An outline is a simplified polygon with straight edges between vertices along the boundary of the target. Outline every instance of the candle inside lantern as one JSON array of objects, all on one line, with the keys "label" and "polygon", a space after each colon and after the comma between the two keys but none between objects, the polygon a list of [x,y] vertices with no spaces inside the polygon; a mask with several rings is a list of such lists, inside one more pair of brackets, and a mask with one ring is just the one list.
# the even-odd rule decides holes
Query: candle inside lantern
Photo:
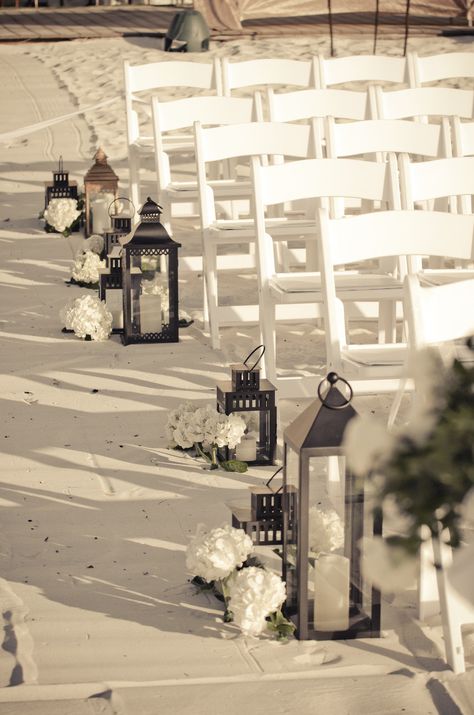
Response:
[{"label": "candle inside lantern", "polygon": [[115,329],[123,329],[123,301],[122,290],[116,289],[108,289],[106,295],[106,305],[113,317],[112,328]]},{"label": "candle inside lantern", "polygon": [[141,333],[160,333],[162,330],[162,300],[160,295],[152,294],[140,294],[140,327]]},{"label": "candle inside lantern", "polygon": [[108,211],[110,204],[114,199],[114,195],[111,193],[99,193],[91,202],[92,228],[92,233],[102,234],[110,227],[110,219]]},{"label": "candle inside lantern", "polygon": [[244,435],[242,438],[240,443],[236,445],[235,456],[237,460],[246,462],[255,461],[257,457],[257,442],[256,438],[251,435]]},{"label": "candle inside lantern", "polygon": [[327,631],[342,631],[349,629],[349,590],[350,580],[349,571],[350,563],[348,558],[337,554],[320,554],[315,563],[314,576],[314,624],[316,630]]}]

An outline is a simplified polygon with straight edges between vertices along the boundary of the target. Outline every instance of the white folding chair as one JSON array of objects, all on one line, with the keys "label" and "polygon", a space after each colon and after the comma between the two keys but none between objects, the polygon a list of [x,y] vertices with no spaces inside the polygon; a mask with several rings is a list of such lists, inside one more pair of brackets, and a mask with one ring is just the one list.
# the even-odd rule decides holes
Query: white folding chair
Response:
[{"label": "white folding chair", "polygon": [[[206,63],[191,61],[166,61],[132,66],[128,61],[124,61],[124,81],[129,169],[130,175],[130,197],[135,206],[140,206],[140,165],[144,158],[152,155],[153,139],[151,132],[146,133],[146,127],[150,118],[149,94],[160,89],[180,87],[195,91],[200,90],[222,94],[222,78],[219,58],[215,58],[212,63]],[[173,137],[167,141],[167,152],[179,152],[193,147],[193,138],[190,134]]]},{"label": "white folding chair", "polygon": [[[460,344],[460,339],[474,335],[474,279],[462,280],[451,284],[433,287],[423,287],[416,275],[408,275],[405,280],[404,309],[410,351],[413,360],[420,349],[428,345],[444,346],[449,345],[458,359],[473,363],[473,353],[464,344]],[[457,674],[465,671],[465,665],[461,626],[465,623],[474,623],[474,606],[470,608],[461,600],[451,586],[449,579],[449,568],[452,558],[451,549],[442,543],[441,535],[431,541],[424,541],[421,548],[418,593],[419,618],[423,619],[441,610],[443,632],[447,663]],[[398,405],[403,391],[403,386],[397,395]],[[439,564],[438,569],[434,568],[433,563]]]},{"label": "white folding chair", "polygon": [[356,55],[334,58],[326,58],[322,55],[318,55],[318,63],[317,88],[327,88],[339,84],[351,82],[373,82],[408,84],[408,72],[407,63],[405,58],[376,55]]},{"label": "white folding chair", "polygon": [[[472,213],[472,197],[474,193],[474,157],[462,157],[442,159],[425,162],[411,162],[407,154],[400,154],[399,159],[400,183],[401,190],[402,208],[409,210],[414,210],[417,203],[435,202],[436,209],[449,210],[453,213],[459,213],[468,214]],[[422,267],[421,257],[409,260],[409,271],[413,273],[417,272],[424,283],[436,284],[474,277],[474,268],[459,263],[453,268],[443,265],[443,261],[438,261],[438,267]]]},{"label": "white folding chair", "polygon": [[[167,153],[166,137],[169,132],[193,126],[195,121],[199,121],[202,125],[222,125],[250,123],[255,119],[254,104],[252,98],[242,98],[215,96],[187,98],[168,102],[162,102],[154,94],[151,101],[158,197],[163,210],[163,222],[169,232],[171,230],[172,208],[174,204],[198,204],[198,186],[194,171],[192,180],[176,180],[172,175],[172,157]],[[220,198],[230,197],[250,196],[250,182],[237,184],[234,179],[215,179],[210,184]],[[193,143],[191,160],[195,172],[194,147]]]},{"label": "white folding chair", "polygon": [[409,78],[411,87],[421,87],[426,83],[443,80],[458,78],[474,78],[474,53],[470,52],[461,52],[445,53],[421,57],[415,52],[410,52],[407,56]]},{"label": "white folding chair", "polygon": [[[352,159],[316,159],[292,162],[278,166],[263,167],[253,159],[254,206],[259,264],[260,322],[263,342],[266,347],[264,358],[266,373],[269,379],[277,385],[281,396],[300,394],[314,394],[315,382],[291,377],[280,378],[276,365],[276,319],[300,321],[304,318],[319,317],[322,313],[317,307],[323,300],[320,272],[310,271],[278,271],[274,257],[274,232],[265,220],[264,208],[289,200],[308,199],[313,200],[313,217],[321,198],[332,204],[332,214],[337,215],[338,205],[331,201],[334,197],[356,197],[368,202],[382,202],[391,208],[397,208],[399,199],[396,170],[396,162],[379,163]],[[339,271],[335,277],[338,296],[353,303],[357,300],[383,302],[387,288],[391,302],[394,287],[401,291],[401,282],[396,276],[382,271],[373,270],[370,275],[361,275],[356,271]],[[391,325],[391,305],[389,305],[389,321]],[[318,241],[314,234],[309,240]]]},{"label": "white folding chair", "polygon": [[[325,210],[320,208],[318,215],[320,238],[322,288],[325,324],[328,367],[353,379],[355,391],[373,392],[392,391],[398,388],[402,365],[406,356],[406,345],[401,343],[393,344],[370,343],[362,345],[349,344],[346,329],[344,306],[338,295],[335,280],[337,266],[370,260],[384,256],[405,255],[449,256],[461,260],[471,260],[474,256],[474,215],[455,215],[445,212],[419,211],[384,211],[341,219],[330,219]],[[401,298],[400,285],[392,290],[393,299]],[[381,300],[391,298],[390,289],[381,293]],[[366,288],[370,294],[369,282]]]},{"label": "white folding chair", "polygon": [[360,120],[373,118],[369,104],[369,97],[367,92],[336,89],[307,89],[289,92],[276,93],[272,88],[267,88],[267,95],[270,121],[283,122],[288,122],[316,117],[323,117],[332,116],[337,119]]},{"label": "white folding chair", "polygon": [[[232,306],[219,306],[218,291],[218,270],[256,269],[255,254],[252,248],[255,241],[254,225],[252,218],[236,220],[219,219],[216,196],[207,175],[208,167],[214,162],[237,158],[248,159],[252,156],[270,156],[279,161],[283,157],[304,158],[314,156],[313,132],[311,126],[261,122],[203,129],[197,121],[195,127],[196,155],[200,208],[205,283],[212,345],[216,348],[220,345],[219,326],[258,320],[258,305]],[[300,236],[305,230],[314,230],[314,222],[276,217],[267,221],[272,222],[281,240],[289,232],[297,232]],[[230,255],[217,255],[218,246],[227,246],[237,244],[248,252]]]}]

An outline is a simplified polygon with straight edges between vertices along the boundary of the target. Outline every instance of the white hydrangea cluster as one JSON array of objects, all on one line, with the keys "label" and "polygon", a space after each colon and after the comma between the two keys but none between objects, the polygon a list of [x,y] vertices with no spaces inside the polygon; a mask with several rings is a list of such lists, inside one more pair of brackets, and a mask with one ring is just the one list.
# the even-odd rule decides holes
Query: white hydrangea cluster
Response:
[{"label": "white hydrangea cluster", "polygon": [[105,245],[104,237],[99,234],[93,234],[83,241],[83,250],[80,252],[90,251],[100,255],[104,249]]},{"label": "white hydrangea cluster", "polygon": [[66,305],[61,312],[60,316],[67,330],[73,330],[76,336],[83,339],[89,334],[92,340],[99,341],[106,341],[112,332],[112,315],[106,307],[105,302],[99,300],[98,296],[84,295],[75,299]]},{"label": "white hydrangea cluster", "polygon": [[198,576],[208,582],[227,578],[236,568],[241,566],[253,550],[253,544],[251,538],[241,529],[236,529],[227,524],[208,531],[204,525],[200,523],[194,536],[188,546],[186,556],[186,566],[194,576]]},{"label": "white hydrangea cluster", "polygon": [[54,228],[57,232],[62,233],[69,229],[80,215],[81,211],[77,209],[77,200],[69,198],[52,198],[44,212],[44,217],[47,223]]},{"label": "white hydrangea cluster", "polygon": [[87,250],[82,253],[77,254],[74,262],[71,274],[72,278],[79,283],[90,284],[95,284],[99,282],[101,269],[105,269],[106,265],[105,261],[100,259],[100,257],[97,253],[90,250]]},{"label": "white hydrangea cluster", "polygon": [[166,427],[168,437],[172,444],[179,446],[184,449],[192,447],[195,443],[211,446],[234,448],[240,441],[246,430],[246,423],[238,414],[225,415],[209,405],[195,409],[187,403],[172,411],[169,415]]},{"label": "white hydrangea cluster", "polygon": [[329,553],[342,548],[344,544],[344,528],[341,520],[336,511],[332,508],[324,510],[316,506],[312,506],[309,511],[309,547],[312,552],[317,553]]},{"label": "white hydrangea cluster", "polygon": [[229,607],[232,612],[234,621],[240,628],[245,635],[254,636],[260,635],[267,626],[266,617],[278,610],[287,596],[284,582],[276,574],[261,568],[252,566],[237,571],[228,582],[230,602]]}]

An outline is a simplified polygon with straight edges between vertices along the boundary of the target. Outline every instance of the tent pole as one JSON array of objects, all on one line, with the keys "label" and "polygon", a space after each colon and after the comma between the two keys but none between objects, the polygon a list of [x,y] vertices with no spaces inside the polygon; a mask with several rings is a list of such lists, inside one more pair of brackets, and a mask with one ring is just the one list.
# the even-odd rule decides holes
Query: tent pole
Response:
[{"label": "tent pole", "polygon": [[374,29],[374,33],[373,52],[374,56],[376,54],[377,40],[378,35],[379,15],[379,0],[376,0],[375,18]]},{"label": "tent pole", "polygon": [[410,4],[410,0],[407,0],[406,4],[405,23],[405,28],[404,47],[403,56],[406,56],[408,39],[409,29],[409,22]]}]

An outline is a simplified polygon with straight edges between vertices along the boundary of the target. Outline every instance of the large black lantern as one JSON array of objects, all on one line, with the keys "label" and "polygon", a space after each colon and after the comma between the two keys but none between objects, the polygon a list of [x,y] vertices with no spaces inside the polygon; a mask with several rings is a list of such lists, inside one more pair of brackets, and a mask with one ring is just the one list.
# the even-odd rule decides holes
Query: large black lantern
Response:
[{"label": "large black lantern", "polygon": [[[109,265],[109,257],[114,247],[120,246],[120,238],[130,233],[132,228],[132,222],[135,210],[131,201],[128,198],[120,197],[112,202],[108,209],[108,213],[111,224],[110,228],[103,233],[104,241],[104,246],[102,258],[105,258],[107,265]],[[125,210],[121,202],[126,201],[129,205],[129,211]]]},{"label": "large black lantern", "polygon": [[112,325],[112,333],[122,333],[123,329],[123,302],[122,279],[122,247],[115,244],[107,258],[107,267],[100,272],[99,289],[99,296],[100,300],[105,301],[107,309],[111,312],[113,320]]},{"label": "large black lantern", "polygon": [[239,529],[243,529],[251,538],[255,545],[277,545],[282,544],[283,523],[282,496],[282,486],[275,490],[271,485],[273,478],[283,470],[281,466],[263,486],[250,486],[249,490],[251,494],[250,506],[232,503],[228,503],[232,516],[232,526]]},{"label": "large black lantern", "polygon": [[122,247],[123,330],[123,344],[144,343],[179,342],[178,293],[178,249],[181,245],[173,241],[160,221],[161,208],[149,198],[139,212],[141,220],[130,234],[121,239]]},{"label": "large black lantern", "polygon": [[[380,592],[364,579],[361,570],[360,539],[382,534],[382,520],[379,512],[374,513],[373,506],[365,491],[363,481],[357,479],[346,466],[342,445],[345,427],[357,414],[351,405],[352,391],[348,383],[333,372],[318,387],[318,398],[284,431],[283,522],[283,577],[287,587],[286,615],[294,622],[298,639],[345,639],[380,636]],[[347,395],[338,389],[337,382],[341,387]]]},{"label": "large black lantern", "polygon": [[50,201],[55,198],[69,198],[77,200],[78,196],[77,181],[69,181],[69,172],[64,169],[62,157],[60,155],[57,170],[53,172],[53,181],[45,182],[45,209],[47,208]]},{"label": "large black lantern", "polygon": [[[225,381],[217,384],[217,407],[218,411],[225,414],[238,413],[246,421],[247,427],[246,433],[235,449],[223,448],[223,459],[234,459],[244,461],[251,465],[274,465],[276,445],[276,428],[277,412],[275,398],[276,389],[267,379],[261,379],[258,364],[264,352],[264,347],[259,345],[246,359],[242,364],[231,365],[231,381]],[[254,353],[262,348],[260,356],[251,367],[247,364]]]}]

